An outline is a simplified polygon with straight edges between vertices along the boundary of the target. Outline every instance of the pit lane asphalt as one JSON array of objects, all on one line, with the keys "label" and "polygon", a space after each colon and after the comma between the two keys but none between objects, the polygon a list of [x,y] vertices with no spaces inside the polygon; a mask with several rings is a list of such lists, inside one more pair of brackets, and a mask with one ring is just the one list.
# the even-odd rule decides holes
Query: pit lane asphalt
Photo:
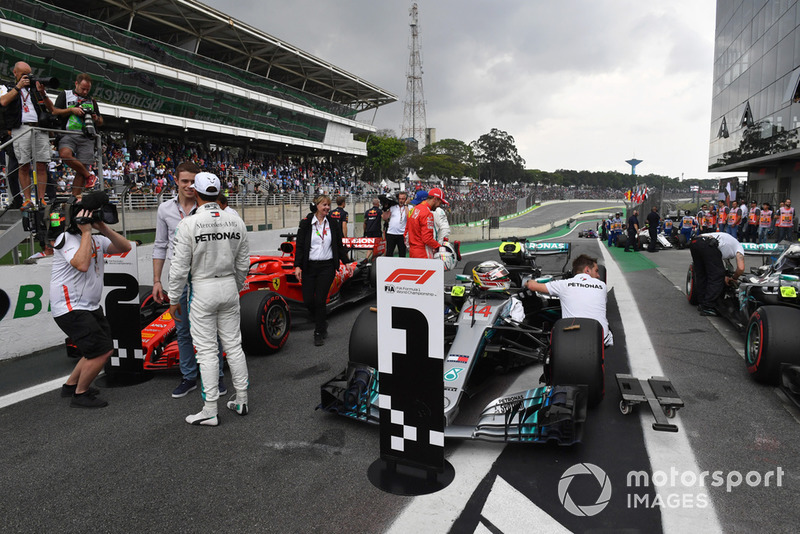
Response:
[{"label": "pit lane asphalt", "polygon": [[[164,532],[202,532],[234,529],[258,532],[383,532],[411,499],[384,494],[367,482],[366,469],[379,454],[377,429],[315,411],[320,384],[346,365],[348,331],[361,306],[354,306],[331,316],[331,335],[324,348],[313,347],[310,331],[293,331],[285,350],[272,356],[250,358],[252,413],[243,419],[222,410],[219,428],[190,427],[181,420],[201,407],[199,394],[171,400],[169,394],[180,378],[176,372],[158,373],[151,381],[132,387],[103,390],[112,405],[96,412],[71,409],[55,390],[0,410],[0,485],[4,532],[74,531],[78,530]],[[708,488],[724,531],[793,532],[798,521],[798,415],[774,391],[750,381],[737,350],[743,342],[740,334],[726,331],[724,319],[699,317],[680,292],[690,256],[686,251],[629,254],[613,249],[635,298],[663,368],[688,406],[679,415],[680,430],[688,435],[701,469],[763,472],[781,465],[785,472],[781,488]],[[457,511],[453,532],[471,532],[488,527],[481,518],[500,479],[573,531],[608,529],[659,532],[659,510],[626,509],[623,490],[614,493],[607,509],[592,518],[574,518],[560,506],[557,495],[558,479],[568,466],[581,462],[594,462],[622,485],[621,473],[647,465],[639,417],[650,417],[646,410],[626,417],[617,412],[618,394],[612,373],[624,371],[628,358],[636,358],[636,334],[617,334],[627,310],[618,310],[612,293],[608,313],[616,344],[607,354],[607,397],[598,409],[590,411],[584,444],[572,448],[507,446],[479,443],[447,443],[449,456],[460,450],[501,449],[500,457],[466,502],[446,503]],[[49,379],[66,375],[74,363],[56,351],[0,364],[0,395]],[[566,238],[576,243],[576,252],[599,253],[599,241],[574,238],[575,232]],[[501,393],[514,376],[502,376],[485,398]],[[476,397],[462,415],[467,420],[488,399]],[[492,251],[464,259],[497,258]],[[524,531],[537,530],[528,523]]]}]

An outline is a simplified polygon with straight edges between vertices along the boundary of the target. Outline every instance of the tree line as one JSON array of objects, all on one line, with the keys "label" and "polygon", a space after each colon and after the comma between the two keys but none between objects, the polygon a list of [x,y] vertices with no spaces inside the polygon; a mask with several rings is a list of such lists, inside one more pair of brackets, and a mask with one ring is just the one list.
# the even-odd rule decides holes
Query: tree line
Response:
[{"label": "tree line", "polygon": [[364,161],[363,176],[366,180],[396,179],[406,176],[409,169],[415,170],[418,176],[424,180],[435,177],[448,181],[452,177],[468,177],[482,181],[505,183],[521,182],[533,185],[591,187],[622,190],[631,188],[638,184],[688,191],[690,186],[697,185],[702,189],[716,188],[719,181],[712,179],[681,179],[653,174],[643,175],[634,175],[613,171],[585,171],[561,169],[551,172],[525,168],[525,161],[518,153],[513,136],[497,128],[493,129],[469,144],[456,139],[444,139],[425,146],[421,151],[417,151],[415,142],[409,143],[396,137],[391,130],[382,130],[366,137],[368,155]]}]

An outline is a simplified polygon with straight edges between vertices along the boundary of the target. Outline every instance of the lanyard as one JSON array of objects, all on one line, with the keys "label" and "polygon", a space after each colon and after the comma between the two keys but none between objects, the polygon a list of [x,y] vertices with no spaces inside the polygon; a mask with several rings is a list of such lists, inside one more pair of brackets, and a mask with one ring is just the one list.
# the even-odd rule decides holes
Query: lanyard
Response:
[{"label": "lanyard", "polygon": [[314,228],[316,235],[321,238],[320,239],[324,241],[328,231],[327,224],[327,219],[323,219],[322,223],[322,227],[323,227],[322,233],[320,233],[318,227],[319,227],[319,223],[314,224]]}]

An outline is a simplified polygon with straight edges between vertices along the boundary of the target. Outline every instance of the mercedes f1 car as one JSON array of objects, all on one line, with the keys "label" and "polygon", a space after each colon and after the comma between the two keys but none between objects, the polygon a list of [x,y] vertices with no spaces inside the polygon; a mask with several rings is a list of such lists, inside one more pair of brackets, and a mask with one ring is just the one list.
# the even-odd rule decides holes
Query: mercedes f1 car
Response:
[{"label": "mercedes f1 car", "polygon": [[[249,270],[240,297],[242,344],[248,354],[270,354],[282,349],[289,336],[292,322],[308,315],[303,303],[301,285],[294,272],[295,234],[281,234],[286,240],[279,247],[280,255],[263,255],[251,256]],[[179,365],[179,354],[174,320],[168,310],[169,302],[159,304],[152,298],[152,286],[139,286],[139,318],[141,334],[141,354],[135,366],[122,368],[120,358],[112,357],[106,367],[107,373],[136,372],[173,368]],[[346,304],[357,302],[376,293],[372,259],[383,254],[385,250],[384,238],[346,238],[342,241],[352,257],[361,253],[364,257],[340,263],[328,296],[327,305],[329,313]],[[67,343],[68,356],[80,357],[77,347],[68,338]]]},{"label": "mercedes f1 car", "polygon": [[[558,298],[526,291],[511,280],[535,276],[541,281],[570,276],[568,270],[545,275],[534,264],[537,249],[569,256],[569,243],[526,243],[519,254],[530,264],[516,269],[516,278],[500,264],[493,262],[508,282],[503,291],[487,290],[476,274],[484,265],[467,264],[454,286],[445,288],[446,303],[444,317],[445,351],[443,394],[446,438],[528,443],[551,442],[569,445],[580,441],[588,406],[599,403],[604,394],[604,351],[602,326],[592,319],[562,319]],[[379,423],[378,397],[379,393],[377,313],[365,308],[358,317],[351,331],[348,366],[338,375],[321,386],[321,409],[368,423]],[[495,399],[487,405],[474,425],[458,425],[456,421],[462,402],[473,394],[490,378],[497,373],[537,363],[544,363],[546,383],[523,391]]]},{"label": "mercedes f1 car", "polygon": [[[788,365],[800,365],[800,296],[800,244],[796,243],[788,245],[773,243],[758,244],[742,243],[746,255],[763,257],[762,266],[751,268],[751,272],[742,276],[737,286],[726,286],[716,306],[719,313],[730,321],[736,328],[745,333],[745,361],[749,373],[758,381],[771,384],[778,384],[781,374],[781,367]],[[690,264],[686,279],[686,295],[690,304],[696,305],[698,300],[695,288],[694,266]],[[728,264],[727,269],[732,272],[732,268]]]}]

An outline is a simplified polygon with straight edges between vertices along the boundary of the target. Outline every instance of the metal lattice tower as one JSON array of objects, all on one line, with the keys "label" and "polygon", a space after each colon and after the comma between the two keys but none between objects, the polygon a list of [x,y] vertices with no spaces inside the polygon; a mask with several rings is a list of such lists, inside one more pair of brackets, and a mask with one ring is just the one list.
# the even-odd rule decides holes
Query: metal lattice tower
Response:
[{"label": "metal lattice tower", "polygon": [[426,145],[426,116],[422,77],[423,73],[419,39],[418,14],[417,4],[413,3],[409,12],[411,19],[411,39],[409,61],[407,76],[407,86],[404,104],[404,116],[401,128],[401,139],[412,138],[416,140],[420,150]]}]

